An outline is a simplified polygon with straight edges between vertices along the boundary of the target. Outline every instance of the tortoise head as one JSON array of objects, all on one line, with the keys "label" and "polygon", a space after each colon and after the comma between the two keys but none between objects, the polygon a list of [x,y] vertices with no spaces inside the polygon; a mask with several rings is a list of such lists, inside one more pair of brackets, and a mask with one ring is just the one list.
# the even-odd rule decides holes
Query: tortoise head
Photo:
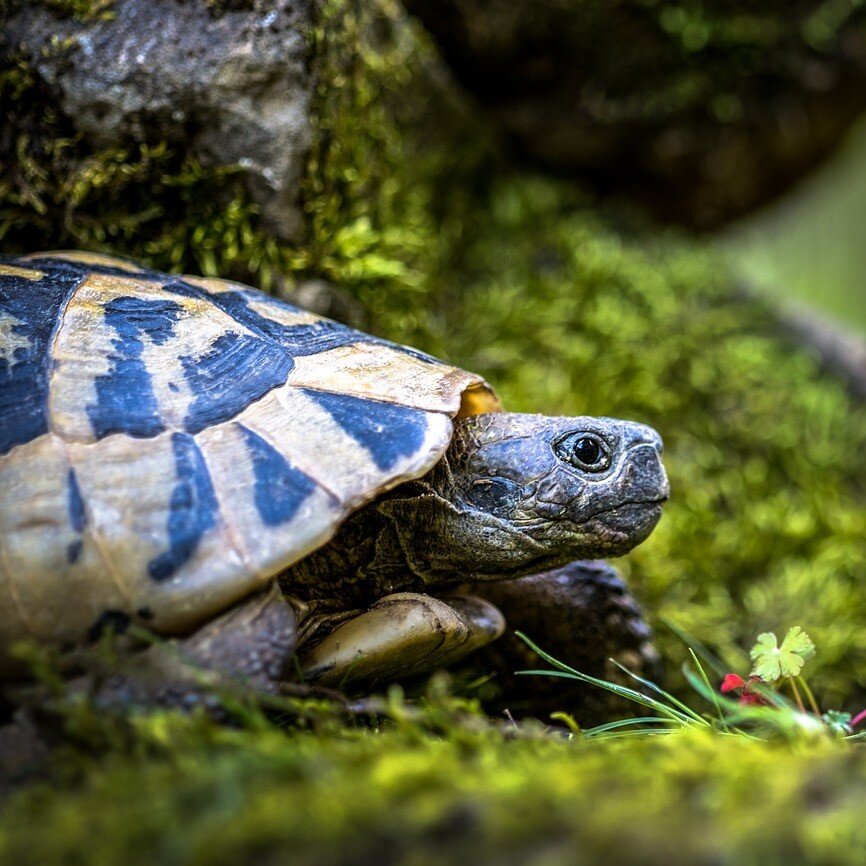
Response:
[{"label": "tortoise head", "polygon": [[574,560],[622,555],[647,538],[659,519],[670,489],[661,460],[662,438],[649,426],[609,418],[567,417],[498,413],[472,417],[456,422],[454,436],[445,458],[424,481],[425,492],[403,516],[413,543],[404,543],[404,549],[421,551],[415,570],[433,579],[455,574],[473,580],[515,577],[552,568]]}]

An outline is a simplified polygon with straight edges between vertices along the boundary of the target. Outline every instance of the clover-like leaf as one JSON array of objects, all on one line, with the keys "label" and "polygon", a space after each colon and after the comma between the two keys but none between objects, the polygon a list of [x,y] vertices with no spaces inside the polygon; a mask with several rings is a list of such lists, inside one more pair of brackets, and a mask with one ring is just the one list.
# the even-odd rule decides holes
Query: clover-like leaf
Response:
[{"label": "clover-like leaf", "polygon": [[780,652],[775,633],[763,633],[758,636],[757,641],[750,651],[750,656],[753,661],[752,675],[760,677],[764,682],[774,682],[781,676],[781,665],[778,658]]},{"label": "clover-like leaf", "polygon": [[754,663],[752,674],[761,678],[764,682],[771,683],[783,677],[795,677],[799,675],[806,661],[815,655],[815,647],[813,641],[798,625],[789,629],[780,647],[774,633],[763,633],[758,636],[756,644],[750,651],[750,656]]}]

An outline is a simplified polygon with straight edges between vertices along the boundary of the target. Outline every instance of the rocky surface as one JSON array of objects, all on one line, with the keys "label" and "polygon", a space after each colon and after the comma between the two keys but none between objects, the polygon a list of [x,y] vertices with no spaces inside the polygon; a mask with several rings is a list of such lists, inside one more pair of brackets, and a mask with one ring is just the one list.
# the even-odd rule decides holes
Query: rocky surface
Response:
[{"label": "rocky surface", "polygon": [[810,0],[791,5],[772,0],[724,5],[649,3],[639,0],[573,3],[557,0],[522,5],[505,0],[409,0],[408,6],[432,33],[458,77],[510,135],[520,152],[537,162],[594,182],[601,193],[624,194],[648,205],[656,215],[705,230],[750,210],[784,190],[830,151],[866,103],[866,12],[856,4],[831,5]]},{"label": "rocky surface", "polygon": [[205,165],[240,166],[252,197],[273,233],[287,240],[299,231],[298,193],[311,137],[310,108],[314,87],[305,32],[312,19],[311,0],[292,0],[222,5],[170,0],[116,0],[108,17],[59,17],[44,4],[24,3],[6,25],[2,50],[20,53],[46,84],[61,111],[96,149],[131,142],[178,141]]}]

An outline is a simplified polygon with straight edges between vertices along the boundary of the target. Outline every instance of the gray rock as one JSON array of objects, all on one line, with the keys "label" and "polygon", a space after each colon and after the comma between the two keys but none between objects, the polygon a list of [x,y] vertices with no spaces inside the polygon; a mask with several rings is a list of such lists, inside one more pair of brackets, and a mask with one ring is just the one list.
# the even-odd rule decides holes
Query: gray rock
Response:
[{"label": "gray rock", "polygon": [[311,137],[310,114],[314,84],[304,32],[312,17],[313,0],[279,0],[249,3],[249,9],[237,9],[228,4],[218,12],[201,0],[116,0],[111,20],[80,21],[70,17],[59,18],[40,4],[26,3],[6,25],[5,42],[14,49],[20,48],[57,97],[59,107],[95,147],[138,141],[180,141],[207,165],[239,165],[269,227],[283,239],[291,239],[300,227],[298,192]]}]

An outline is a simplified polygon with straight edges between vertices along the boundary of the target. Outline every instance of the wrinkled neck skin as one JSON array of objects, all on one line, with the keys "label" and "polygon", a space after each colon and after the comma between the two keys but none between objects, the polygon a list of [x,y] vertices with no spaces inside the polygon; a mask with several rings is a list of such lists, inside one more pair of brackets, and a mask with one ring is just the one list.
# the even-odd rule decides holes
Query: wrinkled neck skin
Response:
[{"label": "wrinkled neck skin", "polygon": [[[643,425],[603,418],[555,418],[499,412],[457,421],[452,442],[443,459],[425,477],[402,485],[352,515],[329,543],[290,568],[279,580],[287,594],[333,606],[360,606],[397,591],[441,591],[468,581],[504,580],[542,572],[578,560],[621,555],[645,539],[656,525],[668,492],[658,433]],[[576,456],[590,457],[596,445],[601,459],[589,467]]]},{"label": "wrinkled neck skin", "polygon": [[[442,461],[424,478],[395,490],[394,495],[379,503],[379,511],[389,522],[409,569],[429,587],[457,582],[510,579],[555,568],[576,560],[622,555],[647,538],[661,516],[661,506],[668,496],[668,484],[661,461],[661,440],[657,433],[644,425],[604,418],[552,418],[547,416],[498,413],[456,421],[452,443]],[[586,466],[574,457],[574,446],[588,438],[600,445],[605,457],[597,465]]]}]

